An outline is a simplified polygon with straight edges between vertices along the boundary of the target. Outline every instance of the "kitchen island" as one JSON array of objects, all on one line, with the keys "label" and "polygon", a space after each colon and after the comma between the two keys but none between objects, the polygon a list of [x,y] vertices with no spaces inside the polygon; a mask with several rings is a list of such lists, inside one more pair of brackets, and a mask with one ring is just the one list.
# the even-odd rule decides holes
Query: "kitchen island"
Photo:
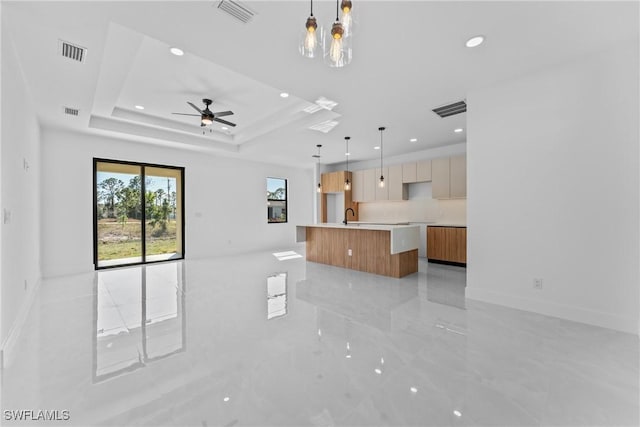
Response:
[{"label": "kitchen island", "polygon": [[306,242],[306,260],[371,273],[398,278],[417,272],[418,266],[419,227],[414,225],[397,225],[350,223],[348,225],[331,223],[297,226],[297,242]]}]

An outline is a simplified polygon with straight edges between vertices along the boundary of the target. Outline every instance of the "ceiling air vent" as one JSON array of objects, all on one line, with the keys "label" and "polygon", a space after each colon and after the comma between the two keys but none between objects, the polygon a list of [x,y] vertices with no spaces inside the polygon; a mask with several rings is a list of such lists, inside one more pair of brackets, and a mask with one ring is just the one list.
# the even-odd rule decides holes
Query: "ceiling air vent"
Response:
[{"label": "ceiling air vent", "polygon": [[252,19],[257,14],[246,6],[237,1],[231,0],[221,0],[217,8],[227,13],[236,19],[244,23],[249,23]]},{"label": "ceiling air vent", "polygon": [[77,116],[79,115],[79,110],[74,108],[68,107],[64,107],[64,114],[68,115]]},{"label": "ceiling air vent", "polygon": [[438,107],[432,110],[433,112],[437,114],[442,118],[466,112],[467,108],[466,102],[464,100],[449,104]]},{"label": "ceiling air vent", "polygon": [[59,51],[62,56],[78,62],[84,62],[86,55],[86,48],[81,47],[59,39]]}]

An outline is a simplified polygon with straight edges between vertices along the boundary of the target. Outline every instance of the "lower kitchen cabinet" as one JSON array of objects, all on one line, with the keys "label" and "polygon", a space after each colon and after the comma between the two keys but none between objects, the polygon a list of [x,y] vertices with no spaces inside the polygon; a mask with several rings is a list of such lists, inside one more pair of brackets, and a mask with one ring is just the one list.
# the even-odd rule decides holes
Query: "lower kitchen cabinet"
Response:
[{"label": "lower kitchen cabinet", "polygon": [[427,228],[427,257],[429,261],[441,262],[462,265],[466,265],[466,227],[429,226]]}]

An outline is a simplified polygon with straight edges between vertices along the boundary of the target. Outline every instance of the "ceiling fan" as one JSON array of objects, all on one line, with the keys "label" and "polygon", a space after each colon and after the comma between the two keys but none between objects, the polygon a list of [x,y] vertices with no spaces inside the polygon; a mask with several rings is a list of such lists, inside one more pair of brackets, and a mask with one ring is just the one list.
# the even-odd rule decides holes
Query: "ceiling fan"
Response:
[{"label": "ceiling fan", "polygon": [[189,105],[200,114],[182,113],[171,113],[178,115],[197,116],[201,116],[201,127],[209,125],[214,121],[230,126],[234,127],[237,125],[231,122],[218,118],[225,116],[235,114],[231,111],[213,112],[208,108],[212,103],[212,99],[205,99],[201,99],[205,106],[204,110],[202,110],[192,103],[187,101],[188,106]]}]

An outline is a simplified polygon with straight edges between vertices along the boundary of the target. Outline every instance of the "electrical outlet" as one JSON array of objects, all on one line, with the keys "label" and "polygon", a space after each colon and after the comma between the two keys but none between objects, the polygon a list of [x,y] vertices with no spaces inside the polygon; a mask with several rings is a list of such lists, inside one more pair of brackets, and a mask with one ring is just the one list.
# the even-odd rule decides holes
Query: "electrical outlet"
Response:
[{"label": "electrical outlet", "polygon": [[352,249],[348,249],[348,256],[352,256]]},{"label": "electrical outlet", "polygon": [[538,289],[538,290],[542,289],[543,285],[543,281],[542,278],[534,278],[533,283],[533,285],[534,289]]}]

